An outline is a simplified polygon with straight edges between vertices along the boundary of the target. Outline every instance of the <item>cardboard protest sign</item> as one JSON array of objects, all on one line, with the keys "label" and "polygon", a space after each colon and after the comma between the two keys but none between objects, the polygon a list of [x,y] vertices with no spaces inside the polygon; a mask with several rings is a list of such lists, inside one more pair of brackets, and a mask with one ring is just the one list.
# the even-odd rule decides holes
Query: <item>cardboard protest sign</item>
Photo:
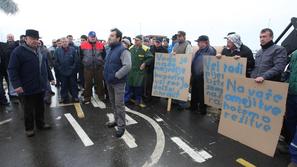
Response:
[{"label": "cardboard protest sign", "polygon": [[154,78],[152,94],[154,96],[169,98],[185,101],[187,101],[188,97],[188,91],[190,83],[191,69],[191,63],[192,55],[180,54],[172,55],[174,54],[156,53],[155,55]]},{"label": "cardboard protest sign", "polygon": [[218,59],[214,56],[204,56],[203,59],[204,81],[204,96],[205,104],[217,108],[221,108],[222,106],[222,99],[224,79],[224,75],[227,74],[231,74],[240,77],[245,77],[246,73],[246,69],[247,59],[245,58],[241,58],[236,60],[232,57],[229,57],[223,56],[219,59]]},{"label": "cardboard protest sign", "polygon": [[288,88],[288,84],[279,82],[265,81],[260,84],[255,82],[254,79],[246,78],[241,78],[229,75],[224,75],[224,94],[223,103],[218,132],[224,135],[240,142],[250,147],[270,156],[273,156],[275,152],[282,126],[286,103]]}]

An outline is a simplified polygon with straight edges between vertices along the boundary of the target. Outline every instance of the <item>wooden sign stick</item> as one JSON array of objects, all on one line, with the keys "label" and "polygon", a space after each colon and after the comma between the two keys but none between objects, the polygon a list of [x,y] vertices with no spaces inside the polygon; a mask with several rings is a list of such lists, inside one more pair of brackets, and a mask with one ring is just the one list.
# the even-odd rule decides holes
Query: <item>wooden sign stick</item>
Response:
[{"label": "wooden sign stick", "polygon": [[168,98],[167,111],[170,112],[171,111],[171,107],[172,99],[170,98]]}]

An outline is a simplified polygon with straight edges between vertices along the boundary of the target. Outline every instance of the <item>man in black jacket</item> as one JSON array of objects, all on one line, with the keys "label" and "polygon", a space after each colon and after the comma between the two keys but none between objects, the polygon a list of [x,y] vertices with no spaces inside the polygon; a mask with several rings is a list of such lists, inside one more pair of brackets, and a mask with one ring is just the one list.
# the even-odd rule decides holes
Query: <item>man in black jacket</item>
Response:
[{"label": "man in black jacket", "polygon": [[191,69],[191,83],[192,87],[191,96],[190,111],[195,112],[199,111],[200,115],[205,115],[207,112],[207,108],[204,101],[204,87],[203,66],[203,57],[207,55],[208,56],[215,56],[216,52],[215,48],[211,46],[209,41],[209,37],[205,35],[200,35],[196,41],[199,48],[199,49],[195,54],[192,60]]},{"label": "man in black jacket", "polygon": [[255,65],[255,62],[252,51],[245,45],[242,43],[239,35],[235,33],[232,33],[226,37],[227,41],[227,45],[223,50],[221,54],[227,56],[233,57],[236,59],[240,58],[241,57],[247,58],[247,64],[246,77],[250,77],[250,75]]},{"label": "man in black jacket", "polygon": [[5,94],[6,94],[3,86],[3,78],[8,75],[6,75],[5,60],[6,53],[5,48],[7,47],[5,43],[0,42],[0,106],[4,105],[8,105],[9,104]]},{"label": "man in black jacket", "polygon": [[150,100],[152,92],[153,79],[154,65],[155,57],[155,53],[168,53],[168,50],[162,46],[162,40],[164,40],[160,37],[158,37],[154,39],[154,45],[150,46],[150,51],[153,55],[153,57],[154,57],[152,62],[149,66],[148,64],[148,69],[146,73],[145,85],[144,89],[145,88],[144,93],[146,97]]},{"label": "man in black jacket", "polygon": [[9,77],[12,84],[15,89],[15,92],[21,96],[23,104],[24,110],[24,116],[26,135],[29,137],[34,136],[34,123],[36,123],[37,128],[41,130],[45,130],[50,129],[50,125],[44,123],[44,101],[43,101],[45,90],[47,89],[48,75],[48,70],[47,59],[42,53],[40,47],[38,47],[39,41],[39,32],[35,30],[26,30],[26,43],[16,48],[11,55],[10,61],[8,67]]}]

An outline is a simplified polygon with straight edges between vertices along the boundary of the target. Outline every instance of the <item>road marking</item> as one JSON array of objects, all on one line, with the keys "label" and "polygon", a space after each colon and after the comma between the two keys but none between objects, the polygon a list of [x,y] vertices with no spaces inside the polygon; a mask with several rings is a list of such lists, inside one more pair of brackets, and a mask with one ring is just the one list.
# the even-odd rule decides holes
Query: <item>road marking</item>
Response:
[{"label": "road marking", "polygon": [[212,156],[204,150],[198,151],[194,151],[196,150],[192,148],[181,139],[178,137],[172,137],[171,140],[175,143],[182,149],[183,149],[185,153],[186,153],[195,161],[201,163],[206,161],[206,159],[208,159],[212,158]]},{"label": "road marking", "polygon": [[99,108],[102,109],[106,109],[106,106],[104,102],[102,102],[95,94],[94,99],[96,103],[97,103]]},{"label": "road marking", "polygon": [[91,101],[92,105],[96,108],[100,106],[99,105],[95,100],[93,96],[91,99]]},{"label": "road marking", "polygon": [[61,107],[70,106],[74,105],[74,103],[62,104],[53,103],[56,105],[51,105],[50,108]]},{"label": "road marking", "polygon": [[[124,135],[120,138],[123,139],[130,149],[131,148],[136,148],[138,146],[135,141],[135,139],[127,130],[126,128]],[[114,114],[110,113],[108,113],[107,116],[109,120],[109,122],[114,122]],[[114,128],[117,130],[117,127]]]},{"label": "road marking", "polygon": [[[136,144],[136,140],[135,139],[127,130],[126,128],[124,135],[121,137],[125,142],[128,146],[130,148],[135,148],[139,146]],[[115,128],[117,130],[118,130],[116,126]]]},{"label": "road marking", "polygon": [[74,103],[75,109],[78,117],[80,118],[84,118],[85,116],[80,104],[81,103]]},{"label": "road marking", "polygon": [[245,167],[256,167],[256,166],[250,163],[242,158],[239,158],[235,161],[237,162]]},{"label": "road marking", "polygon": [[164,120],[158,116],[156,114],[154,118],[157,122],[164,122]]},{"label": "road marking", "polygon": [[199,154],[206,160],[212,158],[213,156],[209,154],[209,153],[202,149],[203,150],[198,151],[198,155]]},{"label": "road marking", "polygon": [[12,118],[5,120],[0,122],[0,125],[2,125],[12,121]]},{"label": "road marking", "polygon": [[94,145],[94,144],[85,132],[78,123],[73,117],[70,113],[65,113],[67,114],[64,114],[67,119],[74,129],[79,137],[80,137],[81,140],[86,147],[89,146]]},{"label": "road marking", "polygon": [[151,155],[149,160],[147,160],[143,166],[144,167],[149,167],[153,166],[158,162],[162,155],[164,150],[165,144],[165,136],[162,129],[158,124],[158,123],[151,118],[143,114],[132,110],[127,107],[125,107],[126,112],[128,112],[136,115],[143,118],[144,119],[149,122],[154,129],[156,133],[156,144],[153,152]]},{"label": "road marking", "polygon": [[[129,125],[137,124],[139,122],[136,121],[127,114],[126,115],[126,123],[127,127]],[[110,121],[110,122],[114,122],[114,114],[112,113],[107,113],[107,116]]]}]

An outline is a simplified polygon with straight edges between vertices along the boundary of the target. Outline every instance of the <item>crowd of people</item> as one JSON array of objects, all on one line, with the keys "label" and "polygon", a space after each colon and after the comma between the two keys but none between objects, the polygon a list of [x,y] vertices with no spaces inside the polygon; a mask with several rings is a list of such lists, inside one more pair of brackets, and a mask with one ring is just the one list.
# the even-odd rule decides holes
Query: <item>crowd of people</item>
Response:
[{"label": "crowd of people", "polygon": [[[194,51],[192,45],[186,38],[186,32],[180,31],[173,35],[170,42],[169,38],[158,36],[150,38],[140,35],[135,36],[132,42],[131,37],[123,36],[122,32],[117,28],[110,30],[110,35],[107,42],[98,40],[96,32],[91,31],[86,35],[82,35],[80,46],[76,46],[73,41],[73,36],[69,35],[52,41],[52,46],[46,49],[39,37],[39,32],[31,29],[27,30],[25,35],[20,36],[20,40],[15,41],[13,34],[7,34],[7,43],[0,43],[1,66],[0,79],[0,105],[7,106],[11,102],[19,100],[23,103],[26,135],[30,137],[34,135],[34,122],[37,128],[46,130],[52,127],[44,122],[44,104],[51,104],[51,98],[55,93],[51,90],[51,85],[55,85],[60,92],[60,103],[80,102],[84,104],[89,104],[92,97],[96,95],[101,102],[109,99],[115,114],[115,122],[106,123],[108,127],[118,127],[115,133],[117,137],[121,137],[125,131],[125,105],[129,103],[142,108],[146,107],[146,103],[153,99],[152,92],[154,65],[154,58],[156,53],[170,53],[174,55],[183,54],[188,54],[192,56],[191,71],[191,102],[174,101],[178,110],[187,110],[204,115],[207,113],[207,107],[204,102],[203,55],[215,56],[219,59],[223,56],[229,56],[235,59],[247,58],[247,66],[246,77],[253,78],[260,84],[266,80],[289,83],[289,91],[285,118],[283,130],[287,131],[285,137],[290,149],[292,160],[291,166],[297,166],[297,135],[296,131],[297,119],[297,51],[288,54],[285,48],[273,43],[273,30],[266,28],[260,31],[260,49],[255,55],[241,40],[240,35],[234,32],[228,33],[226,37],[226,45],[220,53],[211,44],[208,35],[201,35],[197,39],[198,50]],[[8,86],[8,100],[3,86],[4,78]],[[285,78],[283,74],[286,67],[286,72],[290,71],[290,75]],[[80,89],[83,94],[78,94]]]}]

